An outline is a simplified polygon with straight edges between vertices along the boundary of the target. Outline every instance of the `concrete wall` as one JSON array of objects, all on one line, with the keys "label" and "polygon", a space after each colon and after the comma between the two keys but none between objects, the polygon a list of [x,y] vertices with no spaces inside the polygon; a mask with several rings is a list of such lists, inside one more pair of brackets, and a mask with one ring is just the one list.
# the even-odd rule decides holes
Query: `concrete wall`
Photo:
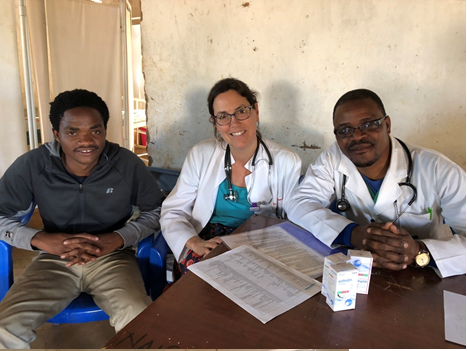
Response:
[{"label": "concrete wall", "polygon": [[15,0],[3,0],[0,15],[0,112],[0,178],[9,166],[18,156],[27,151],[26,130],[26,123],[24,119],[24,112],[23,101],[21,91],[17,44],[16,29],[16,13]]},{"label": "concrete wall", "polygon": [[180,169],[189,148],[199,141],[212,136],[206,102],[208,91],[217,80],[230,76],[241,79],[260,92],[260,128],[265,136],[297,151],[303,160],[304,168],[334,141],[331,113],[336,100],[346,91],[363,87],[373,90],[380,95],[392,120],[393,134],[406,141],[435,149],[445,154],[465,169],[466,132],[465,1],[453,0],[394,0],[390,1],[374,0],[254,0],[247,2],[243,0],[141,0],[142,22],[143,67],[148,102],[149,154],[155,166]]},{"label": "concrete wall", "polygon": [[[143,15],[142,27],[143,63],[148,103],[149,151],[153,165],[179,169],[189,148],[199,141],[213,136],[206,106],[207,92],[217,80],[230,76],[240,78],[260,92],[260,127],[266,137],[277,141],[297,151],[303,159],[305,167],[333,142],[331,112],[336,99],[346,91],[360,87],[372,88],[380,95],[393,122],[393,134],[407,141],[435,149],[443,153],[465,168],[466,133],[465,120],[466,73],[465,66],[465,0],[415,0],[409,1],[352,0],[344,2],[339,0],[255,0],[251,1],[213,0],[141,0]],[[16,15],[15,0],[3,0],[0,15],[0,112],[0,177],[17,156],[26,151],[24,109],[21,95],[16,33]]]}]

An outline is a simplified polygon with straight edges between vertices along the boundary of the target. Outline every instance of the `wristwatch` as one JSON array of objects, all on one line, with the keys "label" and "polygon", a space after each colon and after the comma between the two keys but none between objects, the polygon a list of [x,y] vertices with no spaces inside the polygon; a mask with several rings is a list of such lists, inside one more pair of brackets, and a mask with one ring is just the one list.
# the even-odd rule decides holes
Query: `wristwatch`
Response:
[{"label": "wristwatch", "polygon": [[417,254],[414,259],[414,263],[416,267],[425,267],[429,264],[431,257],[430,259],[430,254],[427,250],[423,249],[420,249],[420,250]]}]

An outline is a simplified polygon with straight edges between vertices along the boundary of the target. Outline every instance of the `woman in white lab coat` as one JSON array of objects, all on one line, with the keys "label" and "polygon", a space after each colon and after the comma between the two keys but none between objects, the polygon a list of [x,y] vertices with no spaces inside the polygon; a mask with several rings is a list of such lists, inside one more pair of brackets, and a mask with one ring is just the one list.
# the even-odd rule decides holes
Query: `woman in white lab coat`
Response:
[{"label": "woman in white lab coat", "polygon": [[287,205],[287,201],[298,182],[301,169],[301,159],[296,153],[274,142],[263,139],[257,128],[259,113],[257,94],[241,81],[233,78],[227,78],[216,83],[208,95],[208,107],[216,138],[203,141],[194,146],[188,153],[176,185],[170,194],[163,203],[161,217],[161,230],[179,265],[181,274],[185,273],[188,266],[198,261],[221,242],[220,235],[228,235],[254,213],[272,217],[283,217]]}]

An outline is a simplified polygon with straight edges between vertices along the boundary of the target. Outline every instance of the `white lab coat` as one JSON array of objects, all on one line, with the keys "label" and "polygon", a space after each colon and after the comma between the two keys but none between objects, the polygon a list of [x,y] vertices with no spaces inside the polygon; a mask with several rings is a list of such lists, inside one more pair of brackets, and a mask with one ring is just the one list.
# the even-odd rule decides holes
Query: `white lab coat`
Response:
[{"label": "white lab coat", "polygon": [[[381,223],[392,222],[395,218],[394,200],[396,200],[399,213],[410,200],[414,194],[408,186],[399,186],[398,182],[405,182],[408,168],[408,158],[403,148],[395,138],[391,137],[392,152],[389,168],[380,189],[376,203],[373,202],[365,182],[355,166],[342,152],[336,142],[322,153],[314,164],[310,165],[303,181],[297,188],[292,197],[288,210],[288,216],[290,220],[310,231],[325,244],[330,246],[339,233],[350,223],[354,222],[363,225],[369,224],[371,219]],[[427,246],[438,267],[437,273],[443,277],[466,273],[466,175],[462,169],[443,155],[435,151],[407,144],[413,160],[412,184],[418,189],[417,199],[400,218],[401,226],[413,236],[418,236]],[[340,200],[344,173],[347,177],[344,195],[352,207],[342,215],[337,214],[326,208],[335,197]],[[453,235],[446,230],[443,219],[459,235]],[[433,211],[431,216],[428,207]]]},{"label": "white lab coat", "polygon": [[[180,262],[186,256],[187,250],[184,244],[192,237],[198,235],[207,224],[212,216],[216,200],[219,185],[227,178],[224,170],[225,144],[213,139],[208,139],[197,144],[189,152],[185,160],[177,183],[172,191],[163,203],[161,214],[161,230],[176,259]],[[272,141],[264,140],[271,154],[273,161],[271,173],[272,202],[268,205],[262,205],[258,214],[273,217],[277,214],[281,217],[293,190],[297,186],[301,170],[301,159],[296,153]],[[267,153],[261,144],[256,159],[256,168],[253,173],[252,158],[245,166],[252,173],[245,178],[247,189],[250,189],[250,198],[252,202],[267,201],[271,198],[268,179],[269,166]],[[231,155],[232,165],[236,162]],[[252,185],[254,174],[254,184]]]}]

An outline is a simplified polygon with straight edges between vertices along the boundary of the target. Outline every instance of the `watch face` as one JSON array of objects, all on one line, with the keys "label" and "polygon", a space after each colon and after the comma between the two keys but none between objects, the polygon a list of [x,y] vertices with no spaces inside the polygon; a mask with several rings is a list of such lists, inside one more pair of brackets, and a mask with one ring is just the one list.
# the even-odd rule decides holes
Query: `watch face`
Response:
[{"label": "watch face", "polygon": [[427,266],[430,260],[429,254],[425,253],[421,253],[417,255],[415,260],[417,265],[422,267]]}]

